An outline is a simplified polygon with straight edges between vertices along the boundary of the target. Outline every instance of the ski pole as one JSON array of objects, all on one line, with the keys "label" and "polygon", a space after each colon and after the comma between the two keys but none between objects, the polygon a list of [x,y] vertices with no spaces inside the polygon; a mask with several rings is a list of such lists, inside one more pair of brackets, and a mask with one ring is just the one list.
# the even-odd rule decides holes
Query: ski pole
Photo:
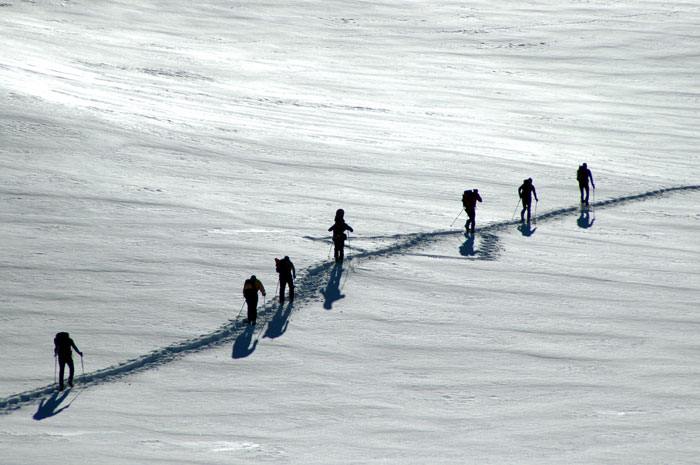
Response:
[{"label": "ski pole", "polygon": [[236,318],[237,319],[239,318],[241,314],[246,302],[244,301],[239,312],[239,313]]},{"label": "ski pole", "polygon": [[275,292],[274,296],[275,295],[276,297],[277,293],[277,292],[279,288],[280,280],[278,276],[278,279]]},{"label": "ski pole", "polygon": [[535,210],[534,219],[534,223],[538,222],[537,221],[537,210],[538,200],[536,200]]},{"label": "ski pole", "polygon": [[512,221],[514,218],[516,213],[522,199],[519,199],[517,204],[516,205],[514,212],[511,219]]},{"label": "ski pole", "polygon": [[457,220],[461,215],[461,213],[465,210],[463,209],[462,209],[457,216],[450,225],[451,228]]},{"label": "ski pole", "polygon": [[54,358],[55,362],[54,379],[54,385],[57,381],[57,357],[55,354]]},{"label": "ski pole", "polygon": [[83,385],[85,385],[85,376],[84,365],[83,356],[81,353],[81,367],[82,371]]},{"label": "ski pole", "polygon": [[329,247],[328,256],[329,259],[330,257],[331,251],[333,247],[334,243],[332,241]]}]

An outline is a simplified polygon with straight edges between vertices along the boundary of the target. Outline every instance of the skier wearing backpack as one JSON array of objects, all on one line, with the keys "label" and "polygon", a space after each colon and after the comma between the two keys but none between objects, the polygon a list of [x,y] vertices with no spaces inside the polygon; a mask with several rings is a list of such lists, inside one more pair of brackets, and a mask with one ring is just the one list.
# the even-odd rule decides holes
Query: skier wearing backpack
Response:
[{"label": "skier wearing backpack", "polygon": [[54,341],[55,347],[53,356],[58,357],[59,371],[59,390],[64,390],[64,380],[65,366],[68,365],[69,370],[68,383],[70,387],[73,387],[74,368],[74,364],[72,356],[72,348],[82,357],[83,353],[79,350],[67,332],[60,332],[56,334]]},{"label": "skier wearing backpack", "polygon": [[464,209],[468,216],[468,219],[465,225],[466,232],[470,232],[470,227],[473,235],[475,231],[475,215],[476,203],[483,201],[481,197],[478,192],[478,189],[474,189],[472,190],[465,190],[463,194],[462,200]]},{"label": "skier wearing backpack", "polygon": [[536,203],[538,199],[535,187],[532,178],[529,178],[524,180],[523,184],[518,188],[518,193],[522,201],[523,208],[521,212],[521,222],[525,222],[524,214],[527,210],[527,222],[530,223],[531,214],[531,210],[532,196],[534,195]]},{"label": "skier wearing backpack", "polygon": [[266,294],[263,284],[257,279],[255,275],[245,281],[243,289],[243,295],[246,301],[248,309],[247,310],[247,320],[250,325],[256,325],[257,315],[258,291],[260,291],[264,297]]},{"label": "skier wearing backpack", "polygon": [[[588,185],[589,178],[594,191],[595,189],[595,183],[594,185],[592,174],[590,170],[587,166],[587,163],[582,163],[584,164],[580,165],[577,171],[577,179],[579,186],[581,199],[581,203],[587,206],[589,205],[589,183]],[[584,195],[584,190],[585,192],[585,198]]]},{"label": "skier wearing backpack", "polygon": [[347,237],[345,231],[354,232],[353,228],[348,225],[344,220],[344,209],[337,209],[335,217],[335,223],[327,230],[333,232],[334,254],[336,262],[342,262],[344,258],[344,244]]},{"label": "skier wearing backpack", "polygon": [[285,256],[282,260],[275,258],[276,266],[276,270],[279,274],[280,292],[279,299],[281,304],[283,304],[285,299],[285,285],[289,290],[290,303],[294,300],[294,280],[296,276],[295,268],[289,257]]}]

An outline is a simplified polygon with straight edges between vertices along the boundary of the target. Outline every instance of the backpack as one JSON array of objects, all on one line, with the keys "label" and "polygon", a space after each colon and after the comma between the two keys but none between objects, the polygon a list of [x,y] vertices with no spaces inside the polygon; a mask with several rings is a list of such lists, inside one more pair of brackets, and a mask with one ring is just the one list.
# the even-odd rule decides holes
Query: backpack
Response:
[{"label": "backpack", "polygon": [[244,296],[246,300],[249,299],[257,297],[257,288],[255,284],[255,282],[250,279],[249,279],[245,281],[244,286]]},{"label": "backpack", "polygon": [[71,340],[69,336],[69,333],[65,332],[60,332],[56,334],[54,341],[55,349],[58,354],[65,353],[66,351],[70,351],[71,345]]},{"label": "backpack", "polygon": [[588,178],[587,168],[584,168],[582,164],[578,169],[577,174],[577,180],[580,182],[586,182]]},{"label": "backpack", "polygon": [[466,206],[475,206],[477,201],[477,196],[478,194],[472,190],[465,190],[462,199],[463,204]]}]

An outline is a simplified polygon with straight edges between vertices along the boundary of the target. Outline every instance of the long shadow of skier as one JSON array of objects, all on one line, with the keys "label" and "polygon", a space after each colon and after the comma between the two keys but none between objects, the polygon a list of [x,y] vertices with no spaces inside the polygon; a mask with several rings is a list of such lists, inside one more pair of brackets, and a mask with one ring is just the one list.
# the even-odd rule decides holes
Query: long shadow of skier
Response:
[{"label": "long shadow of skier", "polygon": [[341,261],[335,265],[331,271],[329,281],[325,289],[320,290],[325,299],[323,305],[324,309],[331,310],[333,303],[345,297],[345,295],[341,294],[340,285],[340,281],[343,270],[343,265]]},{"label": "long shadow of skier", "polygon": [[257,346],[258,340],[252,341],[255,330],[255,326],[248,325],[244,331],[240,334],[233,344],[232,355],[234,359],[244,358],[252,354]]},{"label": "long shadow of skier", "polygon": [[595,218],[591,219],[590,214],[590,212],[586,210],[583,210],[577,220],[577,223],[580,228],[586,229],[592,227],[595,220]]},{"label": "long shadow of skier", "polygon": [[474,234],[465,233],[466,241],[460,246],[459,251],[462,256],[474,256],[478,254],[474,249]]},{"label": "long shadow of skier", "polygon": [[530,223],[528,222],[529,223],[524,223],[518,226],[517,230],[518,229],[524,237],[528,237],[532,236],[535,232],[537,228],[532,228]]},{"label": "long shadow of skier", "polygon": [[290,302],[285,309],[284,305],[280,305],[278,311],[273,316],[267,325],[266,331],[263,337],[273,339],[282,336],[288,328],[289,324],[289,319],[292,313],[294,303]]},{"label": "long shadow of skier", "polygon": [[70,389],[65,391],[52,393],[54,394],[41,400],[40,404],[36,413],[34,414],[33,419],[39,421],[50,417],[56,415],[71,406],[70,403],[62,408],[58,409],[60,405],[68,396],[70,392]]}]

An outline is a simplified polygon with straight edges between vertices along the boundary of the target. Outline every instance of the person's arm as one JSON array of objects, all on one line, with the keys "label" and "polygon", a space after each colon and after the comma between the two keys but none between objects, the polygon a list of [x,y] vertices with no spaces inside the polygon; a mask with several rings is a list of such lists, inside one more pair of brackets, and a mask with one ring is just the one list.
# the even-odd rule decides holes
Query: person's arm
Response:
[{"label": "person's arm", "polygon": [[538,202],[538,198],[535,187],[536,186],[532,185],[532,191],[534,195],[536,202]]},{"label": "person's arm", "polygon": [[296,272],[294,264],[290,261],[291,268],[293,276],[293,279],[296,279]]},{"label": "person's arm", "polygon": [[595,184],[593,180],[592,172],[589,169],[589,172],[588,172],[591,182],[593,189],[595,189]]},{"label": "person's arm", "polygon": [[335,226],[336,225],[333,225],[329,228],[328,229],[329,232],[333,230]]},{"label": "person's arm", "polygon": [[74,341],[71,340],[71,345],[74,350],[75,350],[82,358],[83,354],[77,347],[74,342]]},{"label": "person's arm", "polygon": [[258,280],[257,283],[257,288],[259,289],[263,296],[266,296],[266,293],[263,285],[261,281]]},{"label": "person's arm", "polygon": [[477,194],[477,200],[478,202],[482,202],[483,201],[480,195],[481,194]]},{"label": "person's arm", "polygon": [[346,229],[350,231],[350,232],[354,232],[353,228],[346,223],[345,225]]}]

